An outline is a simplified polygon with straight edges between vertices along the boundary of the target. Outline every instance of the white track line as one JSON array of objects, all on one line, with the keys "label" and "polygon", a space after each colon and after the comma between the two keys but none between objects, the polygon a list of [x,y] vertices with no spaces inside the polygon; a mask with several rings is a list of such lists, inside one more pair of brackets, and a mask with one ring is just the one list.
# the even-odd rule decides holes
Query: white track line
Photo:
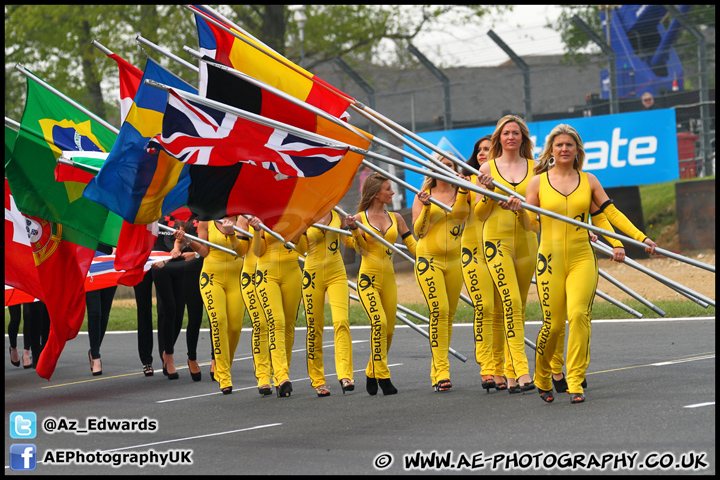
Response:
[{"label": "white track line", "polygon": [[713,402],[708,402],[696,404],[688,405],[687,405],[682,408],[694,408],[707,406],[711,406],[715,405],[715,404],[714,400]]}]

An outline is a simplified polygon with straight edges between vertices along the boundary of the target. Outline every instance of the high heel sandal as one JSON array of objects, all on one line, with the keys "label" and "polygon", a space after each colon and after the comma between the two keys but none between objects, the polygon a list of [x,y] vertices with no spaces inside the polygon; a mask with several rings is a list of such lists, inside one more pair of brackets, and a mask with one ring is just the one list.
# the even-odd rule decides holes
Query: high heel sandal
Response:
[{"label": "high heel sandal", "polygon": [[[190,366],[190,361],[188,358],[187,362],[188,368],[190,372],[192,380],[195,381],[201,381],[202,376],[201,371],[196,372],[192,372],[192,370]],[[196,364],[197,366],[197,362],[195,360]]]},{"label": "high heel sandal", "polygon": [[552,403],[554,400],[553,391],[551,390],[543,390],[538,388],[538,391],[542,400],[547,403]]},{"label": "high heel sandal", "polygon": [[525,392],[530,391],[535,389],[536,387],[533,381],[531,379],[531,381],[525,384],[518,384],[519,387],[522,392]]},{"label": "high heel sandal", "polygon": [[553,386],[556,392],[561,393],[566,392],[568,387],[566,379],[564,373],[563,376],[560,380],[555,380],[554,376],[552,379]]},{"label": "high heel sandal", "polygon": [[[24,350],[23,355],[23,368],[25,369],[29,369],[33,367],[33,360],[31,355],[28,350]],[[28,359],[30,362],[31,363],[27,364],[25,362],[25,352],[28,352]]]},{"label": "high heel sandal", "polygon": [[221,392],[224,394],[222,395],[227,395],[232,393],[232,386],[228,386],[221,389]]},{"label": "high heel sandal", "polygon": [[281,383],[276,389],[277,395],[279,397],[288,397],[292,394],[291,393],[293,390],[291,382],[289,380],[285,380],[287,381]]},{"label": "high heel sandal", "polygon": [[267,385],[263,385],[259,387],[258,388],[259,394],[264,397],[272,394],[272,388],[269,384]]},{"label": "high heel sandal", "polygon": [[11,364],[17,367],[21,366],[20,365],[20,358],[18,354],[17,352],[17,348],[15,348],[15,352],[17,356],[18,355],[18,359],[17,361],[13,361],[12,358],[13,348],[11,347],[9,347],[9,351],[11,359]]},{"label": "high heel sandal", "polygon": [[146,377],[152,376],[154,375],[154,371],[152,365],[150,364],[144,364],[143,367],[143,372]]},{"label": "high heel sandal", "polygon": [[102,363],[100,359],[98,359],[100,362],[100,371],[96,372],[93,369],[93,359],[91,355],[91,350],[89,350],[88,353],[90,364],[90,368],[92,375],[93,376],[97,376],[102,375]]},{"label": "high heel sandal", "polygon": [[320,397],[324,397],[332,395],[326,385],[322,385],[314,388],[319,398]]},{"label": "high heel sandal", "polygon": [[570,393],[571,404],[576,404],[583,403],[585,400],[585,395],[581,393]]},{"label": "high heel sandal", "polygon": [[496,384],[493,377],[493,378],[491,378],[486,380],[482,380],[482,384],[481,385],[483,389],[485,389],[488,394],[491,388],[493,388],[498,389]]},{"label": "high heel sandal", "polygon": [[343,379],[339,381],[344,395],[346,391],[354,391],[354,387],[355,387],[353,380],[349,379]]},{"label": "high heel sandal", "polygon": [[522,391],[519,385],[520,384],[513,386],[508,386],[507,389],[509,394],[513,394],[522,393]]},{"label": "high heel sandal", "polygon": [[398,393],[398,390],[394,386],[389,378],[385,379],[378,379],[377,383],[380,388],[383,392],[383,395],[393,395]]},{"label": "high heel sandal", "polygon": [[501,382],[495,381],[495,387],[496,391],[504,391],[508,389],[508,388],[505,377],[502,377],[504,381]]},{"label": "high heel sandal", "polygon": [[166,366],[165,361],[165,354],[163,351],[163,370],[164,374],[168,377],[168,380],[174,380],[179,379],[179,374],[177,371],[173,373],[169,373]]},{"label": "high heel sandal", "polygon": [[378,384],[377,379],[376,379],[372,377],[366,377],[366,389],[368,394],[372,396],[376,395],[378,391]]},{"label": "high heel sandal", "polygon": [[445,379],[445,380],[438,381],[434,386],[435,391],[438,392],[444,392],[449,390],[452,386],[452,384],[449,379]]}]

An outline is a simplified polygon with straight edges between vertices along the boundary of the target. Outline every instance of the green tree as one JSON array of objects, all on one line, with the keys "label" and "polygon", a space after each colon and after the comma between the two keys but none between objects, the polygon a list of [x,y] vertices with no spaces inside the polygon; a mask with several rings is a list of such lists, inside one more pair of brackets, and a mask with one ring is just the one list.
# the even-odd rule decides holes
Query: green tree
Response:
[{"label": "green tree", "polygon": [[[191,63],[197,63],[182,47],[197,48],[197,35],[193,15],[184,7],[166,5],[5,5],[5,61],[5,115],[20,121],[24,104],[25,79],[14,68],[15,64],[21,63],[56,88],[112,123],[119,125],[119,103],[116,94],[118,82],[116,65],[90,43],[93,39],[140,68],[144,67],[144,55],[134,39],[139,32],[145,38]],[[306,68],[310,69],[321,63],[342,55],[351,65],[354,61],[374,61],[383,41],[395,42],[398,47],[394,58],[387,61],[392,64],[401,65],[413,61],[404,48],[420,31],[439,25],[451,15],[457,24],[474,21],[490,13],[511,10],[512,6],[377,5],[307,5],[305,35]],[[212,6],[230,20],[294,62],[300,62],[299,30],[287,5],[241,5],[237,6]],[[160,54],[148,51],[155,59],[194,85],[197,80],[195,73],[178,66]]]}]

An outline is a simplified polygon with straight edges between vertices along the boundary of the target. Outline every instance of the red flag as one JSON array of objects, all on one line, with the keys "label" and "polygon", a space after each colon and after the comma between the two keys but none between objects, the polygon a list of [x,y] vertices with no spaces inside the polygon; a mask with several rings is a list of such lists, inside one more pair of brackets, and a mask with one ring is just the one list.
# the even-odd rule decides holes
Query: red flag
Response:
[{"label": "red flag", "polygon": [[[50,379],[67,340],[75,338],[84,320],[86,303],[85,296],[85,279],[94,255],[94,250],[63,240],[63,226],[37,217],[24,216],[27,227],[26,232],[34,259],[32,263],[25,263],[20,268],[21,272],[16,268],[9,271],[6,265],[6,283],[32,294],[45,303],[49,311],[51,324],[49,336],[38,361],[36,371],[40,377]],[[13,252],[8,252],[8,227],[12,227],[10,235],[19,238],[20,228],[17,222],[12,222],[9,226],[7,210],[13,208],[14,202],[6,179],[6,259],[13,256]],[[37,285],[23,288],[18,280],[18,276],[34,269],[37,277]],[[10,217],[18,219],[19,211],[14,211]],[[17,248],[15,242],[11,240],[11,248]],[[23,262],[27,261],[28,256],[23,256]]]},{"label": "red flag", "polygon": [[117,62],[119,68],[120,84],[120,96],[121,118],[121,123],[123,123],[132,105],[143,75],[142,71],[122,58],[115,54],[107,56]]}]

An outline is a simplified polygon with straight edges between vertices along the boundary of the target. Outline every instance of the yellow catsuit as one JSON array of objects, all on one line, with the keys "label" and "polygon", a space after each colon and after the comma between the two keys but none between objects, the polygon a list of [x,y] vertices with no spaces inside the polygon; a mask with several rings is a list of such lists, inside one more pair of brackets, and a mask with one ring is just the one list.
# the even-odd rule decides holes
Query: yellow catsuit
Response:
[{"label": "yellow catsuit", "polygon": [[243,256],[248,248],[248,240],[240,240],[234,235],[227,236],[219,231],[214,221],[209,221],[208,226],[208,241],[236,251],[240,257],[236,257],[210,246],[208,254],[204,260],[199,282],[201,294],[209,320],[212,343],[216,365],[214,374],[222,389],[232,385],[231,367],[235,351],[239,341],[245,309],[240,286],[240,276],[243,265]]},{"label": "yellow catsuit", "polygon": [[[474,335],[476,361],[481,367],[480,375],[504,375],[504,332],[502,311],[498,293],[489,272],[483,251],[483,222],[477,219],[475,215],[471,213],[466,221],[461,240],[461,260],[463,276],[466,288],[473,303],[474,311],[473,331]],[[470,191],[467,196],[469,206],[473,209],[476,202],[476,192]],[[470,181],[475,185],[477,176],[473,174]]]},{"label": "yellow catsuit", "polygon": [[[523,217],[512,211],[503,209],[493,200],[488,197],[484,197],[475,207],[475,213],[479,220],[486,219],[483,228],[484,252],[489,271],[499,295],[502,310],[505,334],[505,375],[509,378],[517,378],[530,372],[524,346],[524,334],[525,306],[536,263],[538,243],[536,234],[526,224]],[[534,164],[533,160],[527,159],[527,173],[521,182],[513,184],[504,179],[497,169],[495,160],[489,161],[492,176],[495,181],[515,191],[524,197]]]},{"label": "yellow catsuit", "polygon": [[[390,379],[387,359],[388,351],[391,345],[395,326],[395,317],[397,310],[397,286],[394,272],[392,250],[369,235],[365,237],[358,229],[352,230],[354,248],[362,257],[358,275],[358,295],[371,324],[371,354],[366,370],[366,377],[380,379]],[[397,221],[394,213],[388,213],[391,223],[386,232],[381,231],[370,224],[366,212],[359,212],[363,224],[373,229],[389,243],[394,244],[398,235]],[[412,233],[408,231],[403,240],[413,256],[414,256],[416,243]]]},{"label": "yellow catsuit", "polygon": [[462,273],[460,257],[462,228],[469,212],[467,194],[459,191],[451,212],[447,212],[435,204],[423,205],[421,212],[414,224],[414,231],[418,237],[415,270],[416,279],[428,305],[429,311],[429,339],[431,351],[431,383],[434,387],[439,382],[450,378],[448,355],[452,332],[452,325],[462,287]]},{"label": "yellow catsuit", "polygon": [[[303,272],[302,288],[303,302],[307,324],[307,334],[306,339],[308,372],[314,389],[325,384],[323,356],[323,338],[325,303],[326,291],[329,298],[334,330],[335,358],[335,365],[338,379],[353,379],[352,341],[349,325],[348,309],[349,293],[346,270],[339,247],[340,234],[310,226],[306,233],[307,243],[307,254]],[[329,226],[335,228],[341,228],[341,218],[333,210]]]},{"label": "yellow catsuit", "polygon": [[[256,291],[255,282],[255,274],[258,259],[253,250],[249,249],[245,256],[241,276],[241,286],[243,298],[253,328],[251,346],[253,358],[254,370],[258,386],[271,385],[272,365],[270,359],[267,319]],[[256,230],[253,236],[261,234]]]},{"label": "yellow catsuit", "polygon": [[298,260],[298,253],[285,245],[275,238],[270,236],[264,238],[259,234],[254,236],[252,246],[254,252],[258,257],[257,267],[255,275],[256,292],[264,310],[268,326],[269,346],[273,371],[273,379],[276,386],[289,379],[289,368],[291,361],[295,329],[301,294],[301,272]]},{"label": "yellow catsuit", "polygon": [[[567,357],[567,373],[568,393],[583,393],[582,383],[590,358],[589,352],[591,328],[590,316],[598,280],[598,269],[597,260],[586,229],[569,224],[541,214],[540,219],[541,232],[536,274],[537,287],[543,314],[543,324],[537,338],[535,384],[541,390],[551,390],[551,361],[559,341],[564,341],[564,328],[567,316],[569,326]],[[586,172],[578,172],[580,177],[579,185],[573,192],[566,196],[553,189],[546,172],[541,174],[538,195],[540,208],[587,223],[592,198],[592,194]]]}]

